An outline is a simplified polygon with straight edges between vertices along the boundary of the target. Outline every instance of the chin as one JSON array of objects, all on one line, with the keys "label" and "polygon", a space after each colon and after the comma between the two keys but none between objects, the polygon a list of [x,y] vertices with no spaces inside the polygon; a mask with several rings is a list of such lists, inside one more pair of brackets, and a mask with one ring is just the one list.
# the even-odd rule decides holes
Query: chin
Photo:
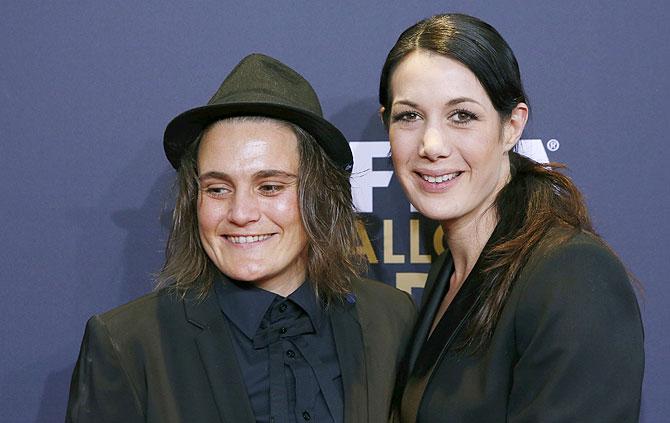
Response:
[{"label": "chin", "polygon": [[232,279],[242,282],[253,284],[258,280],[262,279],[265,275],[264,269],[258,269],[248,268],[250,269],[239,268],[239,266],[220,266],[219,269],[223,274]]},{"label": "chin", "polygon": [[424,216],[428,218],[433,220],[440,221],[447,220],[453,217],[453,213],[445,207],[445,202],[441,201],[429,200],[424,199],[415,202],[411,202],[415,209]]}]

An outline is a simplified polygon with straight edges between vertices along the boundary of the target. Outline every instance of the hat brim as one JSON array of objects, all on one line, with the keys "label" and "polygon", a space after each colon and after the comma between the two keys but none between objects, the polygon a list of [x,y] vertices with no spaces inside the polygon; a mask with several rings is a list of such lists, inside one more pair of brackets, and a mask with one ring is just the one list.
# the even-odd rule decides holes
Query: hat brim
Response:
[{"label": "hat brim", "polygon": [[208,125],[218,120],[230,117],[241,116],[262,116],[287,121],[295,124],[303,129],[313,136],[317,142],[338,168],[351,171],[353,164],[353,159],[350,147],[344,135],[333,125],[318,115],[299,109],[274,103],[240,103],[215,104],[198,107],[184,112],[173,119],[166,128],[164,135],[164,150],[169,161],[175,169],[179,168],[181,159],[186,147],[192,143]]}]

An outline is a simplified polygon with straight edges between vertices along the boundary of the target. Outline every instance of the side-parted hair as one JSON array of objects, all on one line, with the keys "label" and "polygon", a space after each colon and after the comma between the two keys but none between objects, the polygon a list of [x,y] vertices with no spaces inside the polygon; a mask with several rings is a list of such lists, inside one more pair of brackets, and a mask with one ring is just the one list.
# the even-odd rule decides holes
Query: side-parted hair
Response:
[{"label": "side-parted hair", "polygon": [[[365,270],[365,262],[355,224],[356,214],[353,205],[349,173],[335,166],[311,135],[295,124],[262,116],[238,116],[224,119],[243,121],[275,121],[292,129],[297,139],[299,158],[298,187],[300,216],[308,239],[307,280],[311,282],[319,298],[326,304],[336,301],[342,301],[347,293],[351,292],[351,281]],[[176,199],[170,232],[166,247],[166,260],[157,278],[157,287],[168,287],[183,296],[189,291],[194,291],[202,298],[212,287],[220,272],[205,252],[200,239],[197,212],[199,189],[197,160],[198,152],[203,133],[188,147],[182,156],[175,183]]]},{"label": "side-parted hair", "polygon": [[[532,252],[539,248],[547,248],[564,242],[574,234],[585,232],[597,236],[594,232],[583,197],[570,178],[557,171],[565,166],[557,163],[540,164],[513,151],[509,153],[510,167],[510,180],[499,192],[493,205],[499,219],[496,242],[487,244],[482,253],[482,271],[486,274],[482,288],[482,300],[471,319],[458,348],[474,353],[483,352],[489,344],[511,288],[526,264]],[[403,32],[389,53],[381,73],[379,100],[384,109],[384,121],[387,126],[393,97],[390,84],[393,73],[400,62],[412,52],[422,50],[442,55],[458,61],[470,69],[482,85],[502,120],[509,117],[513,109],[521,102],[529,104],[522,84],[518,64],[512,50],[499,33],[490,25],[476,18],[460,14],[443,14],[422,20]],[[567,231],[555,231],[556,228],[567,228]]]}]

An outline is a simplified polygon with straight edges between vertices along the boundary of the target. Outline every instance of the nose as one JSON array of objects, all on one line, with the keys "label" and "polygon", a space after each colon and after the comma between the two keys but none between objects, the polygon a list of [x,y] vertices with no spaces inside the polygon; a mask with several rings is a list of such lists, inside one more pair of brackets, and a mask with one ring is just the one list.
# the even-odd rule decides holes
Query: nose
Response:
[{"label": "nose", "polygon": [[261,215],[257,198],[253,194],[249,194],[242,191],[236,191],[230,204],[230,208],[228,212],[228,217],[230,222],[238,226],[244,226],[259,220]]},{"label": "nose", "polygon": [[428,126],[423,135],[419,149],[419,156],[429,159],[431,161],[435,161],[441,158],[446,157],[450,154],[451,149],[447,139],[445,131],[442,128],[434,126]]}]

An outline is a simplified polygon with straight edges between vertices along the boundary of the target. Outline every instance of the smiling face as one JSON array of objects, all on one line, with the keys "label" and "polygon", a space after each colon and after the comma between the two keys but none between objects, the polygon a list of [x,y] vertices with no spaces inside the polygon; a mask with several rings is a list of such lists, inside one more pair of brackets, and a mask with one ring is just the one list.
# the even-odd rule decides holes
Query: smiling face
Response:
[{"label": "smiling face", "polygon": [[409,54],[393,72],[390,85],[392,96],[389,124],[389,133],[395,172],[406,194],[412,203],[422,214],[439,221],[447,228],[454,224],[467,223],[493,212],[491,207],[498,192],[509,178],[509,161],[507,153],[517,141],[525,123],[527,108],[522,102],[513,112],[509,119],[502,120],[476,76],[460,62],[441,55],[419,50]]},{"label": "smiling face", "polygon": [[306,273],[307,251],[307,237],[302,223],[297,192],[299,159],[296,135],[288,125],[269,119],[230,119],[217,122],[207,129],[203,135],[198,153],[198,172],[200,187],[198,202],[198,220],[200,237],[207,255],[222,273],[233,279],[252,283],[263,289],[287,296],[304,281]]}]

